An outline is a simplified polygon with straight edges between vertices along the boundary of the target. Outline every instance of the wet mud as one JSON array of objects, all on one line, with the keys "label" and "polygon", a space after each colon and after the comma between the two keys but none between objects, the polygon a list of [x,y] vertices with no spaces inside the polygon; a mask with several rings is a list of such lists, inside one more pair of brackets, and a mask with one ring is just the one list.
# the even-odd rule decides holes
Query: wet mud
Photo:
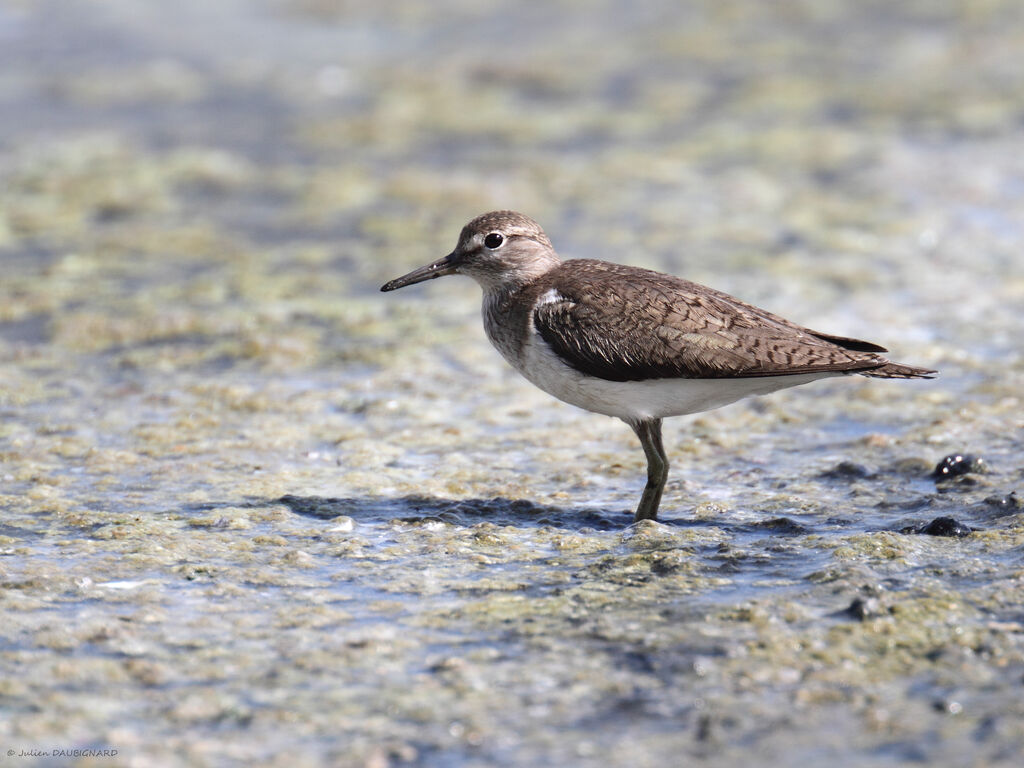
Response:
[{"label": "wet mud", "polygon": [[[603,5],[599,14],[570,1],[525,7],[461,2],[375,5],[324,0],[116,3],[7,3],[0,12],[0,746],[12,764],[459,766],[741,764],[1019,766],[1024,749],[1024,368],[1019,330],[1024,322],[1024,164],[1021,8],[1014,2]],[[458,276],[382,296],[379,284],[450,251],[463,222],[490,208],[519,208],[542,223],[560,252],[658,268],[717,287],[812,327],[883,343],[896,360],[941,370],[935,382],[826,381],[665,424],[671,472],[658,523],[629,524],[644,481],[644,455],[627,426],[556,403],[511,372],[482,336],[478,287]]]}]

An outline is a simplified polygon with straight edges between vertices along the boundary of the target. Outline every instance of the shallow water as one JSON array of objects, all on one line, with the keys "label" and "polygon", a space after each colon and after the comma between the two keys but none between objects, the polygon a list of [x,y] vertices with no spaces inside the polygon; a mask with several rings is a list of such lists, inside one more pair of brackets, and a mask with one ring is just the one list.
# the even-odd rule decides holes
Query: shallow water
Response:
[{"label": "shallow water", "polygon": [[[707,764],[1019,765],[1024,747],[1024,429],[1020,330],[1024,321],[1021,9],[1013,2],[842,4],[606,3],[599,13],[569,1],[524,8],[457,2],[376,6],[319,0],[6,4],[0,10],[0,516],[0,745],[12,763],[54,765],[663,765],[698,759]],[[379,284],[449,251],[466,219],[493,207],[518,208],[540,219],[563,256],[592,256],[662,269],[716,286],[815,328],[883,342],[897,360],[942,370],[936,382],[831,380],[665,424],[672,470],[659,524],[628,525],[644,479],[643,453],[625,425],[556,403],[511,373],[482,336],[477,286],[455,277],[383,296]],[[987,470],[937,482],[930,473],[944,455],[981,455]],[[975,530],[960,538],[914,533],[943,516]],[[53,750],[117,749],[117,756],[55,755]]]}]

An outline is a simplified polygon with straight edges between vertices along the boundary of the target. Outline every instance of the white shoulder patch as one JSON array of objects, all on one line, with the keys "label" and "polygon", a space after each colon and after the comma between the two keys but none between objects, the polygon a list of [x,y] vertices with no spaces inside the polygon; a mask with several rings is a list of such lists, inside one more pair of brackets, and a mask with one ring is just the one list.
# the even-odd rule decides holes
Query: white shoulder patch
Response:
[{"label": "white shoulder patch", "polygon": [[535,309],[546,304],[557,303],[565,300],[565,297],[560,294],[555,288],[551,288],[539,296],[535,304]]}]

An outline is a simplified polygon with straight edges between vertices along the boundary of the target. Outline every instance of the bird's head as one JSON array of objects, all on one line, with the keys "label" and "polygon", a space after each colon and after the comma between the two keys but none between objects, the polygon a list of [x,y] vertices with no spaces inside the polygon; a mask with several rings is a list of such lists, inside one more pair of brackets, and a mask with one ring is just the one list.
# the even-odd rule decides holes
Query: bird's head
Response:
[{"label": "bird's head", "polygon": [[558,264],[559,259],[543,229],[533,220],[526,216],[512,211],[496,211],[481,215],[469,222],[462,230],[456,248],[443,258],[419,268],[382,286],[381,291],[389,291],[449,274],[465,274],[473,278],[487,291],[510,289],[526,284]]}]

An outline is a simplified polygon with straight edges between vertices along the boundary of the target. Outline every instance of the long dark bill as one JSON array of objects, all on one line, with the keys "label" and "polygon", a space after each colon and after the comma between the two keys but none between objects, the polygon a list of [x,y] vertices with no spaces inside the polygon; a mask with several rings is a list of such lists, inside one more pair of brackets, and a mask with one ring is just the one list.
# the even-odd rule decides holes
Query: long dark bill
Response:
[{"label": "long dark bill", "polygon": [[428,280],[455,273],[456,269],[454,262],[454,253],[432,263],[416,269],[409,273],[388,282],[379,289],[384,292],[390,291]]}]

